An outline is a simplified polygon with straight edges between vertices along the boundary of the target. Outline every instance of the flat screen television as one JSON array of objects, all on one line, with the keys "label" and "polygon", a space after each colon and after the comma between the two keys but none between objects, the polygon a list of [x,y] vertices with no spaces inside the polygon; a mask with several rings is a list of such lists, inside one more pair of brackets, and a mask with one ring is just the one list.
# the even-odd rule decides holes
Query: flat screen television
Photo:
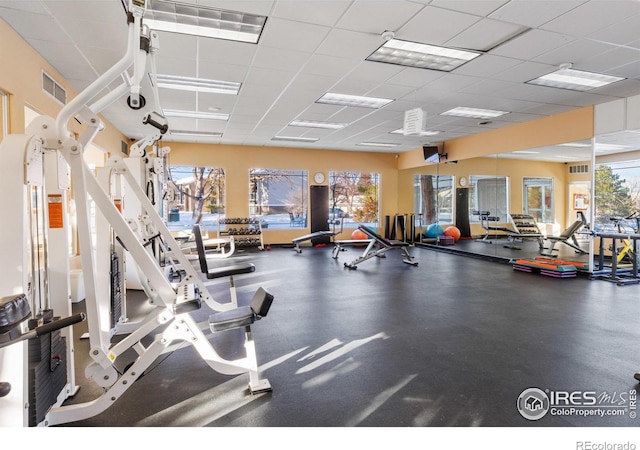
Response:
[{"label": "flat screen television", "polygon": [[428,145],[424,145],[423,147],[424,161],[434,163],[439,163],[444,155],[443,150],[443,144],[432,144]]}]

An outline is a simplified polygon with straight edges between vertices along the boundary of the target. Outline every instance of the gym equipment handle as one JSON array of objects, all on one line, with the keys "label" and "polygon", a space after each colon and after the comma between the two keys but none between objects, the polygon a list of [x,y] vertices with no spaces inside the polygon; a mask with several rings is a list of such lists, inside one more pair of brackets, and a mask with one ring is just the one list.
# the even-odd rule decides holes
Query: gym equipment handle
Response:
[{"label": "gym equipment handle", "polygon": [[74,315],[61,319],[50,322],[44,325],[38,327],[34,329],[36,336],[41,336],[52,332],[71,325],[84,321],[86,317],[84,313],[79,313]]}]

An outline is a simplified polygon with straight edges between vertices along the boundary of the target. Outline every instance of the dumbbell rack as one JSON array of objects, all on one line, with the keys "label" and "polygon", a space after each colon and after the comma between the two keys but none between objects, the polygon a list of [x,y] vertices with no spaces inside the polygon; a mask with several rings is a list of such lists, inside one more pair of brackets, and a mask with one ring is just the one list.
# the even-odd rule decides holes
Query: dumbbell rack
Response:
[{"label": "dumbbell rack", "polygon": [[[227,218],[221,219],[220,224],[226,225],[225,229],[219,232],[221,236],[230,236],[234,241],[236,248],[249,248],[256,247],[261,250],[264,250],[263,234],[261,221],[259,219],[247,218]],[[230,227],[227,225],[241,225],[238,227]]]}]

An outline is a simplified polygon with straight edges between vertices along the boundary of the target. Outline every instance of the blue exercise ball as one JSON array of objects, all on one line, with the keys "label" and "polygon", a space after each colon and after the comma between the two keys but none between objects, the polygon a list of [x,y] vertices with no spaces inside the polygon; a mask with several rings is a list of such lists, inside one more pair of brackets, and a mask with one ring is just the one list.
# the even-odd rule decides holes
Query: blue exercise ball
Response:
[{"label": "blue exercise ball", "polygon": [[435,223],[428,226],[426,232],[426,236],[429,238],[435,238],[439,236],[443,235],[444,231],[442,227]]}]

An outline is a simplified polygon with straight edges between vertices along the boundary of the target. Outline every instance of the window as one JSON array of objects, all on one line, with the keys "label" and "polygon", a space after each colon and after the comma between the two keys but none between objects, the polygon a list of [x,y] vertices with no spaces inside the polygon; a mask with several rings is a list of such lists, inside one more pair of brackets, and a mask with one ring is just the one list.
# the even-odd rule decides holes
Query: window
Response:
[{"label": "window", "polygon": [[553,193],[553,178],[523,178],[524,207],[524,213],[533,216],[538,223],[554,223]]},{"label": "window", "polygon": [[414,212],[422,214],[415,219],[422,223],[416,223],[417,226],[434,223],[445,224],[451,224],[455,222],[454,217],[454,177],[449,175],[440,175],[418,174],[414,176]]},{"label": "window", "polygon": [[221,168],[194,166],[169,166],[167,175],[166,194],[160,197],[165,199],[168,223],[168,229],[174,231],[190,231],[196,223],[201,224],[206,229],[210,230],[219,229],[220,218],[225,214],[225,171]]},{"label": "window", "polygon": [[492,216],[500,217],[500,222],[507,222],[509,213],[508,192],[508,178],[503,176],[493,176],[473,175],[469,177],[469,209],[470,221],[475,222],[480,222],[479,216],[473,215],[473,211],[489,211]]},{"label": "window", "polygon": [[595,172],[595,194],[594,203],[595,207],[594,230],[601,231],[631,233],[637,232],[640,227],[640,220],[635,220],[639,216],[640,208],[640,160],[630,160],[597,165]]},{"label": "window", "polygon": [[307,223],[308,188],[308,173],[304,170],[260,169],[250,169],[250,216],[261,220],[263,228],[271,228],[281,229],[297,227],[306,227]]},{"label": "window", "polygon": [[379,191],[380,175],[372,172],[363,172],[335,171],[329,173],[329,180],[331,188],[331,194],[329,200],[329,218],[342,218],[344,226],[359,224],[365,224],[376,228],[380,223],[379,212]]}]

